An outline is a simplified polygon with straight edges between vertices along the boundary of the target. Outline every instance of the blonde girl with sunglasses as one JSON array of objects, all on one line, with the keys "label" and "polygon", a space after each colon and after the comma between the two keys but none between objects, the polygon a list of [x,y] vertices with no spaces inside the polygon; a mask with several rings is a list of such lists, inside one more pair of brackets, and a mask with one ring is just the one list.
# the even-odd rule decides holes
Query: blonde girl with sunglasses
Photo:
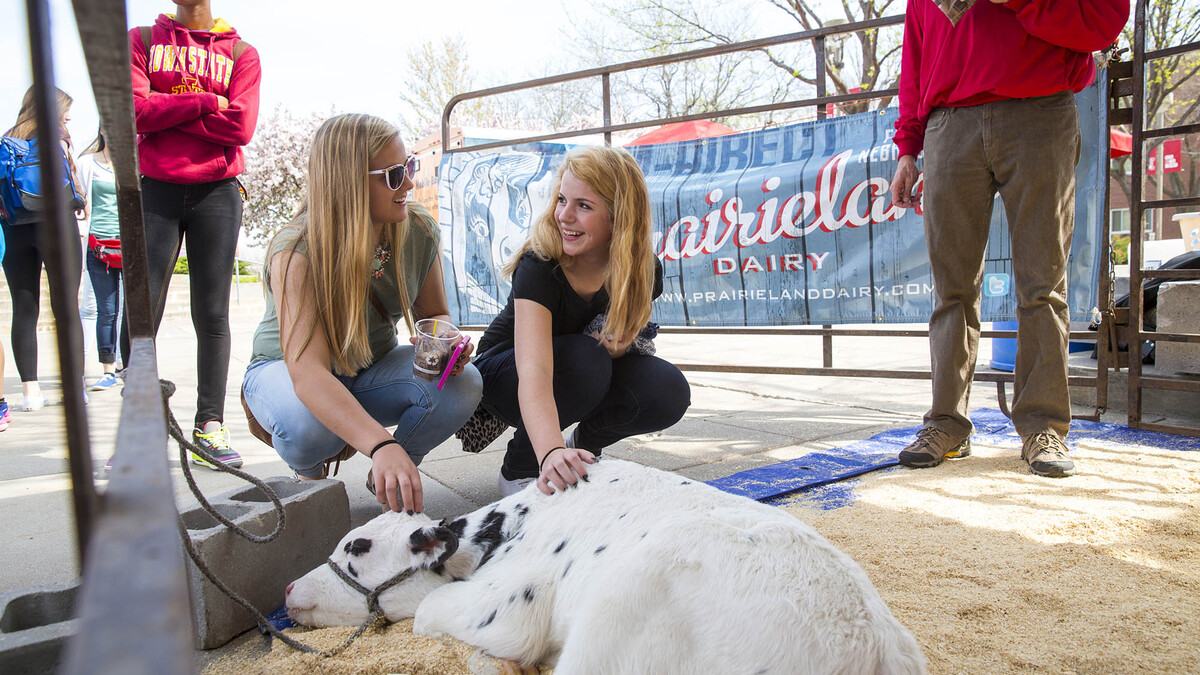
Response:
[{"label": "blonde girl with sunglasses", "polygon": [[420,512],[424,507],[418,466],[424,456],[463,425],[479,403],[483,382],[470,360],[471,347],[464,348],[443,388],[413,374],[414,346],[397,342],[396,325],[402,319],[412,335],[415,322],[428,317],[449,321],[436,223],[425,208],[409,201],[414,165],[395,127],[383,119],[363,114],[344,114],[329,119],[317,131],[310,151],[307,194],[299,213],[269,244],[266,261],[267,310],[254,336],[252,360],[242,384],[246,407],[271,438],[273,447],[301,479],[325,478],[324,464],[348,445],[372,461],[371,478],[378,502],[396,511]]}]

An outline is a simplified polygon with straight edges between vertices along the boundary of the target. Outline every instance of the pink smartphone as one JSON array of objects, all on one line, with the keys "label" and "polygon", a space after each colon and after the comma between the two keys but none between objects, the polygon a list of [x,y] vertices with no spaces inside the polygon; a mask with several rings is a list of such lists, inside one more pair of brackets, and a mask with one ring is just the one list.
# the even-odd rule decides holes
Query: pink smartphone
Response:
[{"label": "pink smartphone", "polygon": [[441,376],[437,385],[437,389],[441,390],[448,379],[451,372],[457,363],[459,357],[464,349],[471,339],[470,335],[464,335],[454,351],[444,371]]}]

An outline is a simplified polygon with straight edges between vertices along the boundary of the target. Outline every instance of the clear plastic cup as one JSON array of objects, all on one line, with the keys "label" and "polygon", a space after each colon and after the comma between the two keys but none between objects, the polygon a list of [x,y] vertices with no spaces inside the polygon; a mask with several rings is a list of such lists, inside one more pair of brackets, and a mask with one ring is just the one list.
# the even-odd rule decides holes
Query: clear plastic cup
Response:
[{"label": "clear plastic cup", "polygon": [[415,375],[434,382],[440,377],[447,367],[455,346],[462,337],[461,333],[456,326],[446,321],[434,319],[422,319],[416,323],[416,338],[413,369]]}]

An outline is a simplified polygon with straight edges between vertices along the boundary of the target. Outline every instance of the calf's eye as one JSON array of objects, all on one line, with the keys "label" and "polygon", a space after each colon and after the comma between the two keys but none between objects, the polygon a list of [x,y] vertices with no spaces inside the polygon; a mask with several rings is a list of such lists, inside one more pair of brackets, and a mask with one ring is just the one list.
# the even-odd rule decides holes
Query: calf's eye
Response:
[{"label": "calf's eye", "polygon": [[347,543],[344,547],[344,552],[350,555],[357,556],[368,553],[372,545],[371,539],[359,538]]}]

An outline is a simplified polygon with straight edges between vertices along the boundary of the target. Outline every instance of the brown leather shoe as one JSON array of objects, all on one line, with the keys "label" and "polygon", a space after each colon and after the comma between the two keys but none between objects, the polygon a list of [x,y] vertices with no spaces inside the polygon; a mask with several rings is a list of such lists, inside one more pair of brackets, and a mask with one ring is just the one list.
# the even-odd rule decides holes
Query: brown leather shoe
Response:
[{"label": "brown leather shoe", "polygon": [[1075,475],[1075,465],[1068,455],[1068,449],[1058,436],[1050,432],[1041,432],[1029,436],[1023,439],[1022,457],[1028,464],[1032,474],[1044,477],[1059,478]]},{"label": "brown leather shoe", "polygon": [[929,468],[939,465],[945,459],[963,458],[969,456],[971,451],[969,437],[959,438],[933,426],[926,426],[917,433],[916,439],[900,452],[898,458],[900,464],[915,468]]}]

